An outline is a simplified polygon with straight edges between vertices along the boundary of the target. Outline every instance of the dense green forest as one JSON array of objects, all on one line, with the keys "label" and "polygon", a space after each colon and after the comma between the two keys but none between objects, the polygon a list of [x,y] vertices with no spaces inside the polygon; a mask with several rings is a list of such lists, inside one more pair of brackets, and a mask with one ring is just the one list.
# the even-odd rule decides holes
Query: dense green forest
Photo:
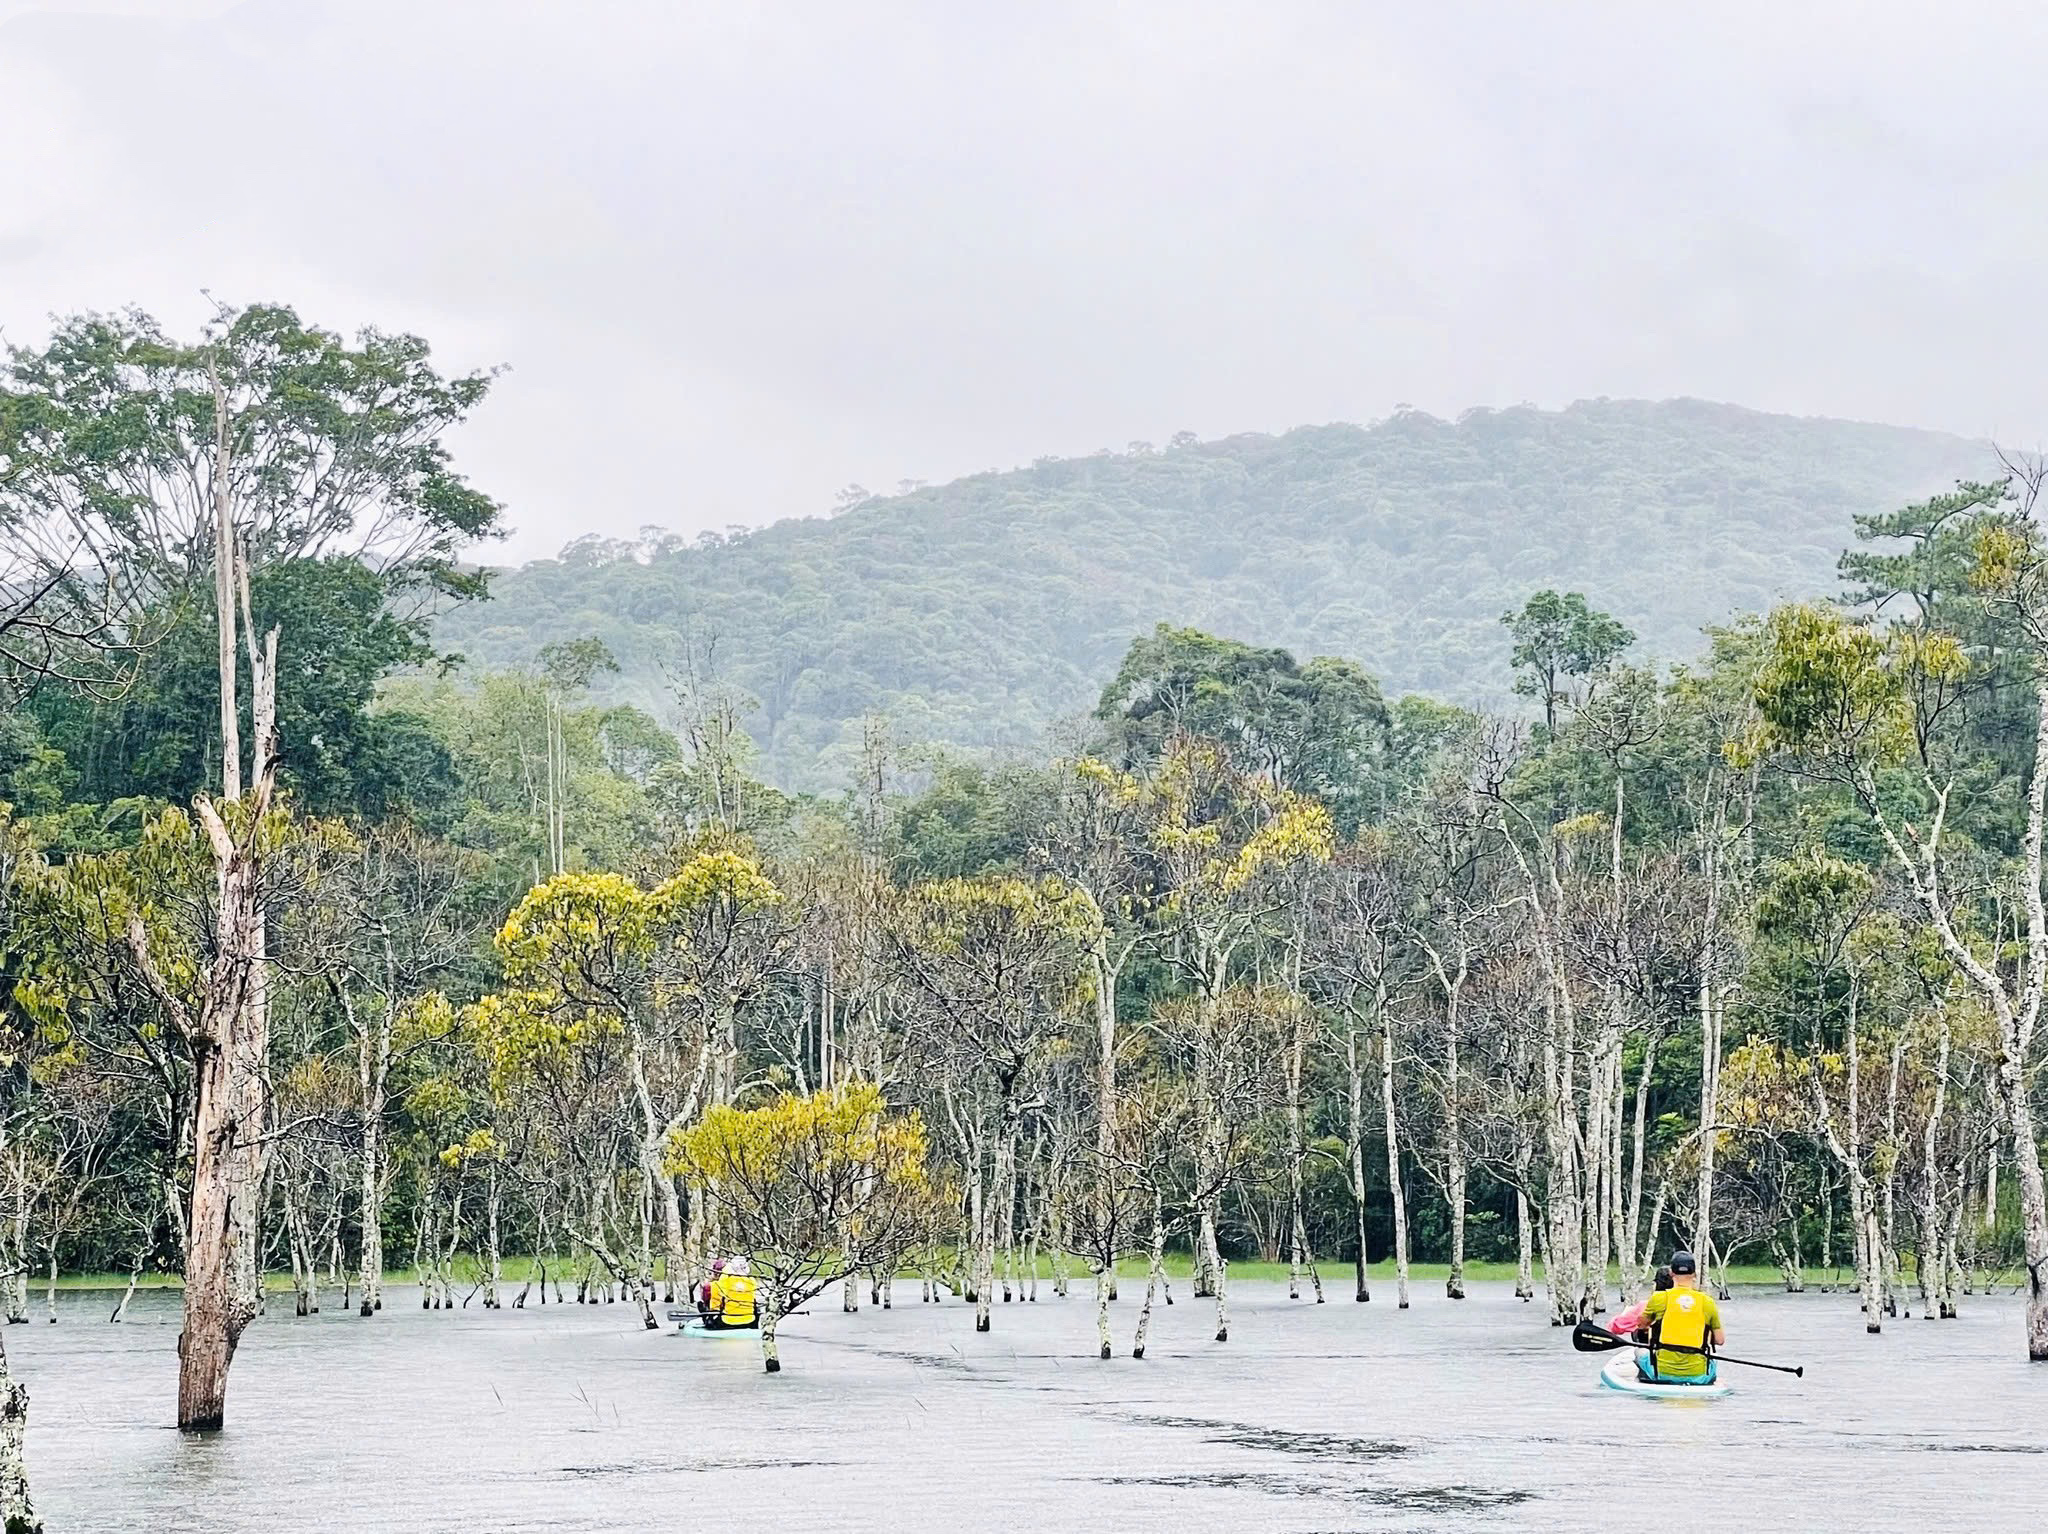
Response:
[{"label": "dense green forest", "polygon": [[658,710],[685,655],[710,649],[716,674],[760,703],[748,724],[769,778],[787,787],[842,786],[856,761],[862,715],[886,713],[908,737],[964,746],[1037,747],[1048,724],[1085,713],[1132,639],[1161,621],[1364,664],[1389,691],[1496,704],[1509,686],[1498,616],[1539,587],[1575,588],[1633,628],[1646,656],[1670,660],[1698,652],[1700,627],[1796,595],[1829,595],[1854,515],[1877,512],[1996,467],[1987,446],[1929,432],[1767,414],[1682,399],[1470,412],[1455,423],[1408,411],[1370,428],[1337,425],[1061,460],[851,504],[834,518],[790,521],[728,539],[588,540],[499,577],[494,601],[449,615],[437,634],[486,669],[524,665],[541,644],[597,635],[618,659],[617,697]]},{"label": "dense green forest", "polygon": [[[219,1427],[237,1340],[262,1312],[265,1274],[289,1272],[300,1312],[340,1300],[369,1322],[400,1271],[425,1307],[630,1298],[649,1325],[725,1251],[757,1264],[775,1370],[774,1317],[837,1287],[848,1306],[906,1276],[993,1326],[991,1298],[1092,1281],[1101,1357],[1115,1352],[1106,1292],[1121,1260],[1145,1264],[1136,1355],[1169,1246],[1186,1254],[1226,1342],[1232,1261],[1285,1261],[1294,1293],[1323,1299],[1332,1258],[1364,1301],[1369,1258],[1392,1256],[1397,1307],[1421,1255],[1462,1299],[1468,1261],[1503,1260],[1561,1326],[1599,1314],[1683,1241],[1721,1284],[1737,1262],[1853,1274],[1867,1329],[1911,1309],[1945,1318],[1997,1282],[2024,1285],[2029,1356],[2048,1359],[2048,1202],[2038,1145],[2039,1014],[2047,987],[2048,556],[2038,462],[1945,490],[1967,443],[1678,404],[1422,421],[1043,466],[695,550],[529,568],[497,594],[460,556],[502,513],[455,470],[444,439],[488,398],[489,376],[443,377],[417,337],[333,334],[264,307],[224,312],[190,343],[136,315],[80,317],[0,373],[0,1317],[17,1322],[67,1268],[181,1275],[180,1426]],[[1336,587],[1379,638],[1344,654],[1347,619],[1315,615],[1306,659],[1243,607],[1191,604],[1179,546],[1209,595]],[[921,750],[930,739],[1023,741],[1060,707],[1077,716],[1068,738],[986,760]],[[1842,598],[1718,613],[1687,662],[1681,614],[1843,580]],[[1490,710],[1404,688],[1461,667],[1500,694]],[[0,1503],[26,1407],[0,1360]],[[1173,481],[1206,531],[1140,535]],[[1099,599],[1070,645],[1055,607],[1083,585]],[[663,630],[688,584],[706,631]]]}]

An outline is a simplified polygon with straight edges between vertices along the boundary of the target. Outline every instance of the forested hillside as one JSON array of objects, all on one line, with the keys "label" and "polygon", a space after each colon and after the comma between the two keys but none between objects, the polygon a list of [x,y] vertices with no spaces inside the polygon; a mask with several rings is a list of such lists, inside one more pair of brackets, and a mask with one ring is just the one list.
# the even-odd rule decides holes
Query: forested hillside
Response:
[{"label": "forested hillside", "polygon": [[500,577],[494,599],[451,616],[438,637],[489,668],[527,664],[542,645],[596,634],[621,661],[621,696],[654,703],[687,636],[715,644],[718,673],[761,701],[750,726],[775,780],[813,787],[845,779],[865,711],[887,712],[906,736],[976,746],[1031,744],[1051,721],[1091,705],[1133,636],[1163,621],[1362,663],[1392,695],[1413,689],[1468,703],[1501,696],[1507,684],[1500,614],[1541,586],[1577,589],[1633,627],[1647,653],[1668,659],[1694,650],[1700,626],[1796,593],[1830,593],[1854,513],[1881,511],[1992,467],[1983,445],[1924,431],[1768,415],[1714,403],[1594,401],[1562,411],[1474,411],[1455,423],[1407,412],[1371,428],[1338,425],[1054,461],[865,502],[833,519],[788,521],[730,541],[633,551],[593,540]]}]

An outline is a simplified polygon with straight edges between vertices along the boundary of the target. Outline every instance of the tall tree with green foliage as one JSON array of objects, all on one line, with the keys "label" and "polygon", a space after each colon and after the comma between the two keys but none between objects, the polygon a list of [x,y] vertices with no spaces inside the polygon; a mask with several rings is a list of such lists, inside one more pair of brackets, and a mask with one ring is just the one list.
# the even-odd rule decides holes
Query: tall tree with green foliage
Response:
[{"label": "tall tree with green foliage", "polygon": [[1383,751],[1390,716],[1376,681],[1354,662],[1323,656],[1300,664],[1284,649],[1254,646],[1191,629],[1161,624],[1149,635],[1134,642],[1098,704],[1097,717],[1111,724],[1127,762],[1157,759],[1176,734],[1227,742],[1244,765],[1267,776],[1276,786],[1336,799],[1366,778],[1368,767]]},{"label": "tall tree with green foliage", "polygon": [[[0,381],[6,392],[0,514],[130,549],[164,602],[199,600],[210,579],[217,643],[218,797],[198,791],[193,806],[217,866],[213,951],[199,997],[182,994],[139,917],[128,929],[137,965],[194,1056],[194,1169],[186,1241],[179,1427],[194,1432],[222,1427],[229,1370],[241,1335],[260,1307],[260,1204],[268,1153],[271,960],[265,870],[280,748],[277,690],[284,622],[258,620],[253,597],[256,576],[296,560],[349,557],[374,574],[387,604],[480,592],[481,581],[456,565],[457,550],[498,527],[499,507],[454,474],[442,437],[485,397],[487,375],[445,379],[431,367],[425,342],[365,330],[354,345],[278,306],[218,310],[196,342],[177,342],[140,311],[68,319],[41,350],[12,349]],[[249,751],[242,742],[245,662]]]},{"label": "tall tree with green foliage", "polygon": [[1595,678],[1633,644],[1635,635],[1615,617],[1591,608],[1582,593],[1542,590],[1530,597],[1521,610],[1503,613],[1501,621],[1513,635],[1512,663],[1517,674],[1516,693],[1537,698],[1543,707],[1546,730],[1555,735],[1560,704],[1582,702],[1595,684]]}]

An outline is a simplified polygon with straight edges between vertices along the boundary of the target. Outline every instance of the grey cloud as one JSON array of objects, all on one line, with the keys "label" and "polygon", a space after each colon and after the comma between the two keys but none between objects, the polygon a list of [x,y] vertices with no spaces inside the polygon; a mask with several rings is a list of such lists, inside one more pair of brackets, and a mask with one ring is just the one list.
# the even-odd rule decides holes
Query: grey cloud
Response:
[{"label": "grey cloud", "polygon": [[409,326],[457,362],[513,367],[462,449],[475,478],[513,502],[520,554],[547,552],[573,533],[662,522],[687,530],[823,510],[850,479],[880,487],[1193,429],[1207,434],[1381,414],[1402,401],[1437,410],[1601,395],[1703,394],[1768,408],[1894,420],[2034,442],[2048,429],[2048,384],[2040,377],[2044,136],[2013,63],[2040,53],[2048,23],[2030,7],[1811,4],[1678,9],[1619,5],[824,5],[178,2],[0,8],[0,134],[11,147],[0,178],[0,325],[25,340],[49,311],[138,301],[189,323],[202,285],[231,298],[284,297],[327,323]]}]

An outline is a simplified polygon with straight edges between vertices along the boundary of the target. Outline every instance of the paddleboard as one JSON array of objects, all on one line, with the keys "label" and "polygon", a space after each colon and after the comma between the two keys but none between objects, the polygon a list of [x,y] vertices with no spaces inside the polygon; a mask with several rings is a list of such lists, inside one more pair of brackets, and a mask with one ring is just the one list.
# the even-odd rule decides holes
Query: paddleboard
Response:
[{"label": "paddleboard", "polygon": [[1631,1351],[1617,1354],[1601,1371],[1601,1382],[1604,1386],[1626,1393],[1662,1399],[1717,1399],[1729,1395],[1734,1387],[1719,1379],[1709,1384],[1686,1384],[1643,1381],[1638,1371],[1635,1356]]},{"label": "paddleboard", "polygon": [[693,1321],[677,1327],[678,1335],[711,1341],[758,1340],[760,1335],[758,1328],[730,1328],[708,1329],[698,1322]]},{"label": "paddleboard", "polygon": [[670,1320],[678,1323],[676,1330],[677,1335],[712,1341],[747,1340],[759,1340],[759,1328],[706,1328],[693,1312],[672,1310],[667,1313]]}]

